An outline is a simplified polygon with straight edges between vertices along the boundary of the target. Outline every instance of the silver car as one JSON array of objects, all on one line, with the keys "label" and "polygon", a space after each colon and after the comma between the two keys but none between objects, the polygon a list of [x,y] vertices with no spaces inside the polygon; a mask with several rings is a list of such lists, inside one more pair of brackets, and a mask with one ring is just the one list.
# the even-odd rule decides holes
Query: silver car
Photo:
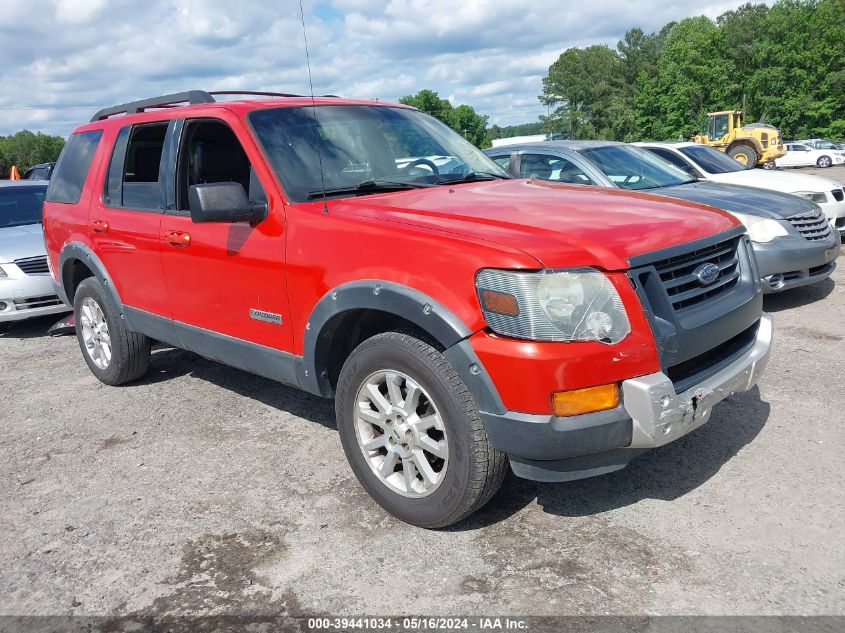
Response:
[{"label": "silver car", "polygon": [[[745,186],[699,180],[642,148],[611,141],[551,141],[532,144],[519,144],[488,149],[484,152],[514,176],[574,184],[613,187],[672,197],[709,205],[731,213],[746,226],[766,294],[822,281],[833,273],[840,250],[840,237],[816,204],[799,196]],[[727,284],[731,275],[723,275]]]},{"label": "silver car", "polygon": [[42,207],[48,185],[46,181],[23,180],[19,181],[0,181],[0,324],[43,315],[66,312],[70,310],[55,294],[48,268],[42,225]]}]

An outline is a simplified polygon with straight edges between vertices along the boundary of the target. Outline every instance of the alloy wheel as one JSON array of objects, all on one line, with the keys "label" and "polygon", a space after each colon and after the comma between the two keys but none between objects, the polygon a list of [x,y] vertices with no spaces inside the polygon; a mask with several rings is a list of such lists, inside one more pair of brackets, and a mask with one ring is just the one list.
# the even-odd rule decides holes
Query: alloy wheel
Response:
[{"label": "alloy wheel", "polygon": [[108,368],[112,357],[112,348],[108,324],[103,311],[96,301],[90,297],[86,297],[81,304],[79,316],[84,347],[87,353],[96,366],[102,369]]},{"label": "alloy wheel", "polygon": [[442,483],[446,474],[449,458],[448,440],[442,418],[435,403],[427,391],[407,374],[394,370],[381,370],[370,375],[360,386],[355,401],[354,426],[358,443],[368,464],[379,480],[394,492],[407,497],[424,497],[433,493]]}]

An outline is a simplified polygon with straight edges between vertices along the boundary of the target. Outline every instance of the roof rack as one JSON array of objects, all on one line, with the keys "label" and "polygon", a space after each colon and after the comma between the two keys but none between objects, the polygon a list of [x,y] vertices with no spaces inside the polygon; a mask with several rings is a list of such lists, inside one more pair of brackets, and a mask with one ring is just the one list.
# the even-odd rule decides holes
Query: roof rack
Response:
[{"label": "roof rack", "polygon": [[[213,91],[193,90],[184,92],[165,95],[126,103],[99,110],[92,118],[91,122],[102,120],[118,114],[135,114],[150,108],[169,108],[185,103],[192,105],[206,103],[212,103],[216,101],[213,95],[243,95],[293,98],[305,96],[296,94],[256,91]],[[323,97],[337,98],[336,95],[319,95]]]},{"label": "roof rack", "polygon": [[148,108],[161,108],[173,106],[182,103],[197,104],[214,102],[215,100],[207,91],[196,90],[179,93],[175,93],[147,99],[130,102],[103,109],[95,113],[91,120],[92,122],[104,119],[117,114],[134,114],[142,111]]},{"label": "roof rack", "polygon": [[288,97],[286,98],[295,97],[302,97],[303,95],[287,93],[282,93],[258,91],[236,91],[228,90],[226,91],[212,91],[207,94],[214,95],[246,95],[255,96]]}]

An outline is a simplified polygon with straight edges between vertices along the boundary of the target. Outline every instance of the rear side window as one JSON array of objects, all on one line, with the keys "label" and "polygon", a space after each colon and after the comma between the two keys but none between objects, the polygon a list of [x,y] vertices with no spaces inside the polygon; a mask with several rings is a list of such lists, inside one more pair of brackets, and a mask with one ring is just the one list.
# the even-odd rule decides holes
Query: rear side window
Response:
[{"label": "rear side window", "polygon": [[159,180],[161,159],[168,126],[168,122],[123,127],[116,139],[110,163],[108,177],[106,181],[105,200],[109,206],[141,210],[160,210],[162,206],[161,186]]},{"label": "rear side window", "polygon": [[95,152],[102,135],[101,129],[87,132],[72,134],[62,151],[57,163],[47,191],[47,201],[74,204],[79,202],[84,184]]}]

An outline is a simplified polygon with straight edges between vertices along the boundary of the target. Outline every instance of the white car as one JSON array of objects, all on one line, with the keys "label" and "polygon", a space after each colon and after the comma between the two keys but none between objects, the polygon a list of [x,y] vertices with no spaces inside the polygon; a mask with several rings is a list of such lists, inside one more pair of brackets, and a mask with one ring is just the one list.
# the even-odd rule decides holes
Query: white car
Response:
[{"label": "white car", "polygon": [[822,177],[812,175],[769,170],[749,169],[725,154],[705,145],[691,142],[665,143],[642,142],[635,144],[648,150],[694,177],[719,182],[749,186],[797,195],[813,202],[819,205],[832,225],[837,228],[841,235],[845,240],[845,189],[842,184]]},{"label": "white car", "polygon": [[0,324],[43,315],[66,312],[70,310],[56,295],[49,272],[42,228],[42,206],[46,193],[48,183],[44,181],[21,180],[17,181],[0,181]]},{"label": "white car", "polygon": [[837,150],[823,149],[818,149],[799,143],[785,143],[786,154],[773,162],[777,168],[788,167],[814,166],[823,167],[829,167],[833,165],[838,165],[845,164],[845,156]]},{"label": "white car", "polygon": [[845,148],[841,144],[837,144],[827,139],[817,139],[802,140],[794,141],[797,143],[805,145],[813,149],[824,150],[828,150],[845,155]]}]

